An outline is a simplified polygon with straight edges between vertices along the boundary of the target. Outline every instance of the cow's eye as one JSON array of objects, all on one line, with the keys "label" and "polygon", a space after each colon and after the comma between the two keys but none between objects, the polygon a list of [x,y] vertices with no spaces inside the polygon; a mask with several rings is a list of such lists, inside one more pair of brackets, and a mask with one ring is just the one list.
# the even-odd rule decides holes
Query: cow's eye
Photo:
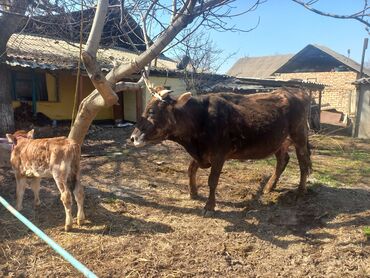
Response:
[{"label": "cow's eye", "polygon": [[155,113],[154,113],[153,109],[149,109],[148,114],[150,116],[154,116]]}]

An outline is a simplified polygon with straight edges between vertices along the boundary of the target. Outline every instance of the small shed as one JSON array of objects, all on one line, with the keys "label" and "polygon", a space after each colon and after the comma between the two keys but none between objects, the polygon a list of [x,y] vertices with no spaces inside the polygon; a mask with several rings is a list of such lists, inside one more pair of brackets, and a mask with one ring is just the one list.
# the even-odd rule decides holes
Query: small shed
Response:
[{"label": "small shed", "polygon": [[356,107],[356,117],[355,124],[353,132],[354,137],[370,139],[370,78],[362,78],[353,83],[356,85],[358,95],[358,99]]},{"label": "small shed", "polygon": [[251,94],[263,92],[270,92],[282,87],[301,88],[308,91],[311,104],[309,113],[310,125],[311,129],[316,130],[321,130],[320,121],[320,117],[322,92],[325,88],[325,85],[317,83],[298,80],[278,80],[262,78],[238,78],[225,75],[209,75],[208,80],[203,89],[204,93],[230,92],[242,94]]}]

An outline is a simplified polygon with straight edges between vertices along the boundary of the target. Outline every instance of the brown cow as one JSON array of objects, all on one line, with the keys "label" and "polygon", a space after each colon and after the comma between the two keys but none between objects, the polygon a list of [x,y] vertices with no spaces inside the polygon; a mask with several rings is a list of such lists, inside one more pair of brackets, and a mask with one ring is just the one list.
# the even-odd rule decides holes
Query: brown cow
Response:
[{"label": "brown cow", "polygon": [[40,204],[39,194],[41,177],[53,177],[61,193],[61,198],[66,212],[65,229],[68,232],[72,227],[73,220],[72,213],[72,196],[71,192],[72,190],[78,206],[77,221],[78,225],[83,224],[85,217],[83,209],[84,195],[83,187],[79,181],[80,170],[79,166],[81,153],[79,144],[72,140],[65,137],[61,137],[40,139],[33,139],[34,129],[27,133],[23,131],[18,131],[13,134],[7,134],[8,141],[13,145],[10,162],[14,171],[17,184],[16,191],[16,209],[21,211],[24,192],[29,180],[34,194],[34,200],[36,206]]},{"label": "brown cow", "polygon": [[307,111],[309,102],[306,94],[302,89],[292,88],[282,88],[270,93],[264,93],[245,95],[227,93],[209,94],[192,98],[191,93],[185,93],[177,98],[170,97],[168,90],[158,87],[153,95],[135,129],[131,135],[131,139],[137,147],[148,143],[157,143],[167,139],[181,144],[193,158],[188,168],[190,197],[194,199],[197,195],[196,174],[198,168],[212,168],[208,179],[209,191],[209,197],[205,207],[205,212],[215,210],[215,193],[221,171],[226,160],[231,159],[263,159],[275,153],[277,161],[275,173],[271,177],[264,189],[265,194],[274,189],[289,160],[288,148],[291,143],[295,146],[301,173],[299,188],[299,193],[304,193],[306,189],[306,181],[311,169],[311,163],[308,145]]}]

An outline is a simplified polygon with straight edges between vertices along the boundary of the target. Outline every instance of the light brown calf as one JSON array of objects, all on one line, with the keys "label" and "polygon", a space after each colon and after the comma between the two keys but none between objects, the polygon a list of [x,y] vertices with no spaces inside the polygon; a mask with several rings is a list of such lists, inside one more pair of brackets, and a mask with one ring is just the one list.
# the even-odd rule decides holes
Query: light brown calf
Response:
[{"label": "light brown calf", "polygon": [[22,131],[18,131],[13,134],[7,134],[8,141],[13,144],[10,161],[15,174],[17,184],[16,193],[16,209],[21,210],[24,193],[28,180],[34,193],[34,200],[36,206],[40,204],[39,194],[41,178],[48,177],[53,177],[61,193],[61,198],[66,212],[65,230],[68,231],[72,228],[73,219],[72,214],[72,190],[75,197],[78,209],[77,218],[78,225],[82,225],[85,218],[83,209],[84,195],[83,186],[79,183],[80,168],[79,170],[80,156],[80,146],[73,140],[62,137],[39,139],[33,139],[34,129],[28,132]]}]

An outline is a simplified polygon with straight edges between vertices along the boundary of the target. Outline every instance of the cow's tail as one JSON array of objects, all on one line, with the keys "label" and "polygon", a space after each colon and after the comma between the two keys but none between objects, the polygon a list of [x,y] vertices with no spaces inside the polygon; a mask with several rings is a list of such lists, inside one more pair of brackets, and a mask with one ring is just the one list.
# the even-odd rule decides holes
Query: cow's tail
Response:
[{"label": "cow's tail", "polygon": [[71,150],[70,148],[71,154],[71,158],[72,158],[71,162],[71,166],[69,178],[69,187],[72,192],[73,192],[76,187],[78,186],[80,175],[80,157],[81,153],[80,146],[76,143],[75,143],[71,145]]}]

